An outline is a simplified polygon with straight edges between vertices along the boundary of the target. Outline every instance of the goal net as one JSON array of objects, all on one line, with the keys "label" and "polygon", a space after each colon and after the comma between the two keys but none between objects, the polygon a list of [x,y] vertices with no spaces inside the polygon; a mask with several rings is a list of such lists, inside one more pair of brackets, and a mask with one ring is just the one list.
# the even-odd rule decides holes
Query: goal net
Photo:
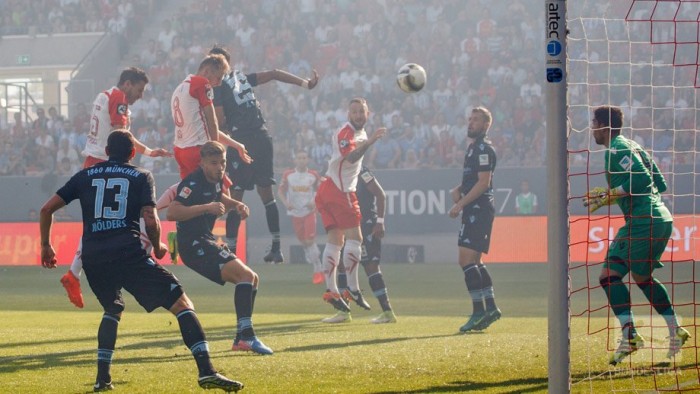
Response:
[{"label": "goal net", "polygon": [[[696,260],[700,253],[700,174],[700,142],[698,108],[700,78],[698,74],[700,35],[700,0],[568,0],[567,4],[568,116],[569,127],[567,145],[569,196],[569,265],[570,287],[571,388],[573,392],[698,392],[700,388],[700,372],[698,368],[697,321],[700,274]],[[621,329],[598,279],[609,244],[624,221],[621,211],[614,205],[589,214],[582,204],[582,197],[595,186],[607,186],[604,168],[605,147],[596,144],[590,129],[592,110],[601,105],[620,106],[624,113],[623,135],[636,141],[649,152],[660,168],[669,186],[662,198],[674,216],[673,234],[662,259],[665,267],[655,270],[654,276],[666,285],[680,322],[692,336],[674,359],[665,358],[669,348],[669,333],[664,319],[657,313],[629,274],[623,279],[630,291],[636,329],[647,340],[644,347],[614,366],[608,365],[608,357],[617,348],[621,335]]]}]

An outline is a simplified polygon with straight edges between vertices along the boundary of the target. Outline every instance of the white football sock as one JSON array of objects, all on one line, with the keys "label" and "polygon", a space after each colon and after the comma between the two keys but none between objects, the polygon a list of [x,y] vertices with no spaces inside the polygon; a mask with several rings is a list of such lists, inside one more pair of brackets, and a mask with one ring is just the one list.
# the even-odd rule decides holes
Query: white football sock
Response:
[{"label": "white football sock", "polygon": [[341,246],[327,243],[323,254],[323,271],[327,289],[335,293],[339,293],[336,278],[336,273],[338,262],[340,258]]},{"label": "white football sock", "polygon": [[79,244],[70,267],[70,271],[74,274],[75,277],[79,279],[82,272],[82,236],[79,242]]},{"label": "white football sock", "polygon": [[352,291],[358,291],[359,289],[358,269],[360,264],[361,254],[361,243],[356,240],[346,240],[343,256],[343,260],[346,270],[348,288]]}]

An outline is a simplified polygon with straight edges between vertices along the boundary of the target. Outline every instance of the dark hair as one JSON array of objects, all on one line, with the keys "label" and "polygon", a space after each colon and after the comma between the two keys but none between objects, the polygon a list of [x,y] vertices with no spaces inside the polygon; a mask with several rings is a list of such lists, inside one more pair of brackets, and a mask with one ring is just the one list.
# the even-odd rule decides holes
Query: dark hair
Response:
[{"label": "dark hair", "polygon": [[216,54],[223,55],[227,61],[228,62],[230,62],[231,57],[229,51],[217,44],[216,44],[210,49],[209,54],[211,55]]},{"label": "dark hair", "polygon": [[606,105],[598,107],[594,110],[594,119],[602,126],[610,127],[611,131],[611,136],[618,135],[622,127],[624,119],[624,115],[621,108],[613,106]]},{"label": "dark hair", "polygon": [[148,83],[149,81],[148,77],[145,71],[139,68],[135,67],[130,67],[123,70],[120,75],[118,86],[120,86],[129,81],[132,83],[137,83],[141,82]]},{"label": "dark hair", "polygon": [[124,129],[119,129],[112,131],[108,137],[106,150],[110,160],[126,163],[131,159],[135,144],[134,142],[134,138],[128,130]]}]

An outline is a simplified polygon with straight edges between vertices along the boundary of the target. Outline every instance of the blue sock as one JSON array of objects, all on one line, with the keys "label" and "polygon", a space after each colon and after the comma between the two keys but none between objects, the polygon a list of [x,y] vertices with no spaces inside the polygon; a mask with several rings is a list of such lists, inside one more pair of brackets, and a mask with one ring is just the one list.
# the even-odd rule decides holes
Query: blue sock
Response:
[{"label": "blue sock", "polygon": [[482,279],[480,271],[476,264],[469,264],[463,267],[464,278],[467,288],[472,299],[474,313],[479,313],[484,312],[484,300],[482,290]]},{"label": "blue sock", "polygon": [[214,369],[210,361],[209,348],[203,330],[196,314],[192,309],[185,309],[176,315],[179,325],[183,340],[193,355],[199,371],[199,376],[206,376],[214,373]]},{"label": "blue sock", "polygon": [[235,285],[234,301],[237,318],[237,336],[243,339],[249,339],[255,336],[255,334],[252,323],[253,288],[252,283],[248,282],[241,282]]},{"label": "blue sock", "polygon": [[97,380],[108,383],[111,382],[111,378],[110,369],[116,341],[119,321],[120,321],[120,317],[116,315],[104,312],[98,331],[97,365],[98,369]]}]

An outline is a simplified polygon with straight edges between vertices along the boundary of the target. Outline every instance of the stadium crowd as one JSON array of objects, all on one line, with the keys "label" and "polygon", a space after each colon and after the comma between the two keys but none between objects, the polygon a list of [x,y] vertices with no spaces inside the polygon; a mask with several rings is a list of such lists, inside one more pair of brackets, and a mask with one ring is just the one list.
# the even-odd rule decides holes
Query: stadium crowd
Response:
[{"label": "stadium crowd", "polygon": [[[366,162],[371,168],[460,168],[466,146],[467,109],[482,104],[493,111],[494,123],[489,133],[499,156],[499,166],[542,166],[545,155],[543,86],[538,83],[543,55],[539,34],[541,9],[525,6],[524,1],[490,2],[483,0],[360,0],[319,0],[237,2],[232,0],[191,1],[163,23],[157,37],[128,37],[144,41],[143,50],[124,60],[124,64],[144,68],[151,79],[143,98],[132,105],[132,131],[146,146],[172,148],[173,127],[169,103],[173,91],[188,73],[192,73],[211,46],[218,42],[233,53],[232,67],[248,72],[279,68],[307,78],[315,68],[322,77],[319,86],[311,91],[284,84],[266,84],[255,89],[272,136],[275,140],[276,171],[293,166],[293,151],[305,149],[311,157],[310,167],[323,171],[331,151],[331,135],[346,119],[346,101],[353,96],[367,97],[372,114],[367,129],[386,126],[389,134],[367,153]],[[0,175],[70,174],[79,167],[89,123],[91,103],[84,103],[71,112],[71,119],[64,119],[54,108],[38,109],[32,124],[23,124],[21,117],[0,122],[4,143],[0,148]],[[26,28],[29,13],[60,22],[47,24],[45,28],[61,24],[57,31],[87,31],[110,28],[110,18],[126,18],[128,25],[142,25],[146,17],[134,9],[153,10],[150,0],[45,1],[40,13],[33,3],[12,0],[0,3],[7,20],[3,28]],[[395,85],[396,70],[407,61],[422,64],[428,72],[428,86],[420,93],[404,94]],[[172,159],[140,157],[140,164],[158,174],[178,171]],[[590,141],[582,136],[575,146],[585,147]],[[117,81],[102,81],[105,90]]]},{"label": "stadium crowd", "polygon": [[[373,114],[368,125],[369,129],[386,125],[390,133],[368,153],[367,164],[374,168],[432,168],[461,167],[466,143],[466,109],[478,104],[488,106],[496,117],[490,134],[501,156],[500,166],[542,166],[544,141],[542,86],[535,80],[541,61],[537,28],[541,13],[519,0],[486,5],[481,0],[412,1],[266,1],[242,3],[226,0],[200,2],[192,1],[164,23],[158,37],[145,38],[145,49],[124,62],[144,68],[152,80],[143,98],[132,106],[132,132],[148,146],[170,147],[173,139],[169,100],[175,87],[188,73],[192,73],[210,46],[217,42],[233,52],[232,66],[250,72],[279,67],[306,78],[316,68],[322,76],[318,89],[309,91],[283,84],[267,84],[256,89],[270,130],[275,140],[277,170],[291,166],[295,149],[305,149],[311,155],[311,167],[322,171],[331,152],[330,135],[346,120],[345,103],[351,96],[367,96]],[[68,122],[56,114],[37,118],[32,125],[8,122],[9,143],[17,149],[0,150],[0,174],[38,174],[54,171],[63,174],[80,166],[72,151],[81,152],[88,126],[90,103],[85,103]],[[420,93],[407,95],[395,87],[395,71],[407,61],[422,64],[429,73],[429,86]],[[177,170],[171,159],[140,158],[140,164],[160,174]],[[118,8],[129,1],[107,2]],[[74,7],[69,0],[63,10]],[[105,89],[114,82],[105,80]]]},{"label": "stadium crowd", "polygon": [[0,13],[2,20],[0,27],[0,36],[72,33],[99,32],[108,31],[112,33],[128,35],[137,34],[147,19],[153,12],[154,0],[45,0],[39,1],[8,0],[0,2]]}]

